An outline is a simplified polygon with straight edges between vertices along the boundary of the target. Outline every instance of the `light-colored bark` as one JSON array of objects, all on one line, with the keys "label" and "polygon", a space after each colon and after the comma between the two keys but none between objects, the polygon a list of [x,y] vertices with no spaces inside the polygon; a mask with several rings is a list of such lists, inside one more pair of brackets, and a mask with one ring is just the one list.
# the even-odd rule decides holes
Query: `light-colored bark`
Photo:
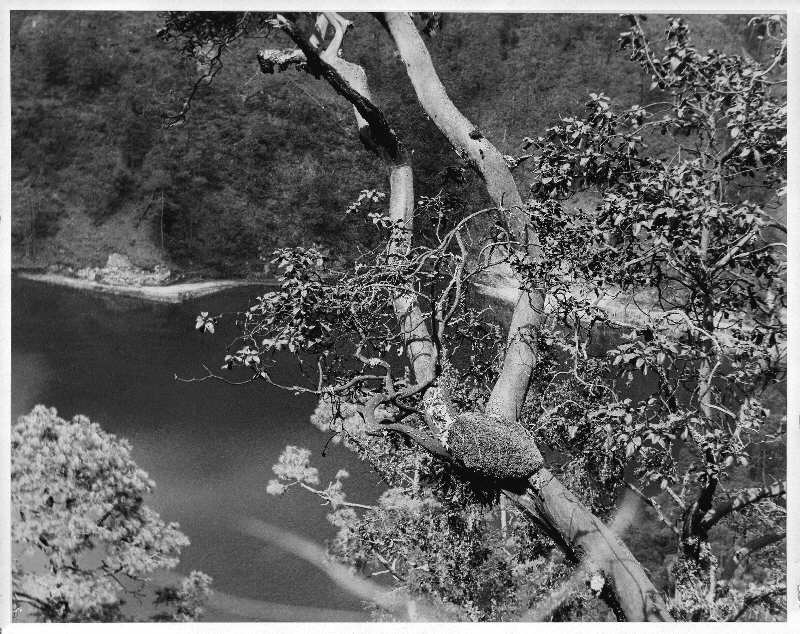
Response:
[{"label": "light-colored bark", "polygon": [[[547,469],[543,469],[531,478],[529,491],[521,496],[511,494],[513,499],[541,521],[556,528],[566,542],[589,557],[597,568],[603,571],[613,586],[615,598],[628,621],[671,621],[662,599],[640,564],[625,545],[595,516]],[[428,51],[409,15],[405,13],[384,13],[381,19],[394,40],[421,105],[457,151],[468,159],[483,177],[489,194],[496,206],[509,209],[509,224],[521,247],[535,257],[539,255],[534,237],[528,238],[523,215],[518,211],[523,203],[515,182],[503,158],[496,149],[455,106],[449,98],[434,68]],[[526,331],[539,326],[545,295],[520,293],[509,330],[509,343],[498,380],[492,391],[487,410],[512,421],[517,419],[524,403],[536,357],[535,349],[529,342]]]},{"label": "light-colored bark", "polygon": [[589,558],[597,569],[601,570],[612,585],[616,599],[627,621],[672,621],[667,611],[663,598],[652,583],[643,567],[623,542],[547,469],[542,469],[532,478],[530,495],[538,497],[542,506],[548,514],[551,521],[566,541]]},{"label": "light-colored bark", "polygon": [[706,513],[702,520],[702,526],[703,530],[707,531],[728,515],[734,512],[742,509],[763,499],[780,496],[786,494],[786,481],[784,480],[765,487],[754,487],[742,490],[738,494],[726,501],[720,503]]},{"label": "light-colored bark", "polygon": [[[426,321],[413,292],[396,294],[393,300],[395,313],[401,325],[406,346],[406,352],[413,369],[415,378],[418,384],[431,382],[435,377],[437,355],[427,327]],[[413,226],[414,194],[412,169],[410,164],[390,166],[390,197],[389,214],[392,222],[402,222],[402,233],[396,232],[392,248],[399,255],[406,255],[410,249]]]},{"label": "light-colored bark", "polygon": [[[420,104],[458,153],[467,159],[483,178],[489,195],[496,207],[506,209],[509,226],[519,248],[532,257],[540,255],[535,236],[529,236],[522,211],[524,204],[514,179],[503,157],[493,144],[469,121],[451,101],[434,67],[429,52],[409,15],[405,13],[384,13],[383,20],[396,45]],[[487,407],[488,412],[512,421],[517,419],[528,388],[531,372],[536,363],[536,351],[527,335],[541,323],[545,295],[540,292],[531,295],[517,290],[517,300],[507,340],[508,349],[503,362],[499,378],[492,390]],[[511,278],[508,267],[499,267],[502,278]]]},{"label": "light-colored bark", "polygon": [[[451,101],[434,67],[429,53],[415,25],[407,13],[383,13],[383,19],[396,45],[421,105],[458,153],[472,163],[485,180],[488,193],[495,205],[509,209],[522,209],[523,202],[515,182],[500,152],[460,111]],[[524,222],[516,215],[511,218],[517,230],[524,231]]]},{"label": "light-colored bark", "polygon": [[[308,40],[288,21],[282,21],[283,27],[299,47],[300,52],[293,56],[311,65],[311,72],[321,74],[334,89],[352,104],[362,141],[382,158],[389,172],[390,197],[389,202],[389,216],[399,227],[391,238],[390,256],[401,258],[410,251],[413,228],[414,195],[413,176],[410,157],[373,101],[366,74],[362,67],[346,60],[339,55],[343,37],[351,23],[335,13],[319,14],[314,33]],[[435,378],[436,352],[423,315],[412,289],[408,293],[398,292],[393,296],[393,308],[400,324],[407,352],[417,383],[428,383]],[[327,46],[322,49],[329,27],[334,28],[334,34]]]},{"label": "light-colored bark", "polygon": [[[588,555],[593,567],[604,572],[613,590],[610,595],[627,620],[669,620],[660,597],[640,565],[622,542],[545,468],[530,480],[529,491],[522,495],[509,495],[566,550]],[[284,20],[283,27],[305,56],[308,72],[324,77],[333,88],[354,106],[362,138],[383,159],[390,171],[390,219],[403,222],[406,231],[394,237],[391,249],[399,256],[410,248],[413,213],[413,178],[409,157],[380,110],[373,102],[363,69],[338,57],[339,47],[348,22],[336,14],[325,14],[317,23],[317,33],[310,39],[297,31],[291,22]],[[488,192],[497,207],[509,210],[509,225],[520,247],[536,257],[536,244],[528,242],[523,214],[514,211],[522,208],[521,196],[503,158],[492,144],[480,134],[450,101],[434,69],[426,48],[408,14],[390,14],[383,15],[384,23],[392,35],[409,72],[420,102],[457,151],[470,160],[485,180]],[[520,293],[509,334],[509,344],[498,381],[490,398],[489,410],[509,420],[516,420],[525,398],[537,354],[524,335],[526,329],[538,325],[544,298]],[[407,350],[418,384],[433,379],[436,371],[436,352],[414,294],[397,293],[393,303],[407,343]],[[328,25],[334,26],[335,35],[325,51],[320,50]]]}]

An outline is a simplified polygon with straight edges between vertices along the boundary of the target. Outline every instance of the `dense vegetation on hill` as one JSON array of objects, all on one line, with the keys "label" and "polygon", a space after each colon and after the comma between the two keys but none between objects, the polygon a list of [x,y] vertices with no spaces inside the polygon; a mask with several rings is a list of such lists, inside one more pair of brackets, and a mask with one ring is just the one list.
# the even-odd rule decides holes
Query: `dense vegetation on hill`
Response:
[{"label": "dense vegetation on hill", "polygon": [[[376,506],[344,502],[343,471],[323,490],[308,451],[289,444],[278,460],[266,492],[281,495],[297,484],[332,506],[331,522],[340,529],[330,553],[368,575],[388,573],[410,595],[432,596],[460,619],[535,619],[714,620],[783,618],[785,509],[777,500],[785,496],[785,243],[773,235],[786,179],[785,22],[780,15],[749,22],[745,16],[697,17],[692,28],[672,17],[657,48],[647,43],[665,21],[628,16],[629,30],[614,16],[444,16],[444,29],[424,40],[409,14],[380,14],[385,33],[367,16],[355,15],[356,31],[340,49],[349,21],[339,14],[169,14],[16,14],[13,26],[14,234],[16,264],[99,264],[112,250],[128,255],[138,267],[164,263],[187,274],[236,275],[263,270],[272,252],[279,285],[235,317],[241,335],[226,348],[223,370],[242,370],[258,381],[321,398],[313,423],[353,450],[390,488]],[[522,286],[505,340],[493,316],[461,292],[484,273],[502,281],[504,266]],[[287,350],[319,374],[310,387],[280,384],[271,377],[274,356]],[[252,55],[277,33],[289,36],[299,50],[260,54],[262,68],[278,63],[280,76],[262,76]],[[640,308],[640,324],[618,323],[598,301],[623,296]],[[623,486],[650,508],[622,540],[628,501],[614,502]],[[195,328],[213,334],[224,316],[200,312]],[[222,72],[208,75],[214,51],[226,51]],[[437,69],[464,115],[459,114],[435,78]],[[594,331],[604,323],[618,338],[596,341]],[[604,612],[594,613],[580,597],[604,600]],[[759,23],[775,50],[760,51]],[[388,206],[388,216],[365,209],[366,201]],[[409,359],[401,378],[393,364],[405,352]],[[500,493],[521,512],[509,516]],[[362,118],[357,134],[348,101]],[[550,605],[535,594],[563,597]]]},{"label": "dense vegetation on hill", "polygon": [[[101,265],[111,251],[126,254],[139,266],[166,264],[176,269],[213,275],[236,275],[263,269],[259,254],[268,255],[278,246],[316,244],[338,256],[349,257],[357,239],[369,241],[367,231],[342,213],[363,188],[384,187],[382,168],[359,142],[349,108],[326,84],[300,72],[281,77],[261,74],[254,56],[263,41],[238,41],[213,83],[201,86],[184,126],[165,128],[163,116],[178,110],[200,73],[195,61],[183,59],[155,34],[163,19],[156,13],[12,12],[11,29],[13,242],[15,265]],[[559,117],[580,111],[588,93],[604,90],[626,105],[648,100],[649,80],[617,52],[617,35],[625,26],[617,15],[531,15],[445,15],[442,30],[427,39],[434,61],[452,99],[504,153],[519,153],[523,136],[539,134]],[[414,149],[417,194],[428,195],[455,181],[468,198],[480,204],[484,193],[419,107],[389,39],[369,15],[352,15],[356,29],[347,41],[345,54],[366,69],[376,96],[404,140]],[[748,40],[745,16],[695,16],[692,29],[698,44],[737,49],[756,44]],[[661,20],[653,20],[652,31],[661,30]]]}]

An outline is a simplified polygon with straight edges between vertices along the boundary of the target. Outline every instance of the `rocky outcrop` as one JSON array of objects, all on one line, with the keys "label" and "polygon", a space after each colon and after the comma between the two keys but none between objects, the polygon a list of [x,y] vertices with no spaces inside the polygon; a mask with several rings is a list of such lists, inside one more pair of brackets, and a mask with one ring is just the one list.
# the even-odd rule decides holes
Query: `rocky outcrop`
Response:
[{"label": "rocky outcrop", "polygon": [[156,286],[165,284],[171,276],[171,271],[167,268],[157,264],[152,271],[144,270],[134,265],[127,256],[113,253],[108,256],[107,264],[103,268],[93,267],[87,267],[75,271],[75,277],[91,281],[114,286]]}]

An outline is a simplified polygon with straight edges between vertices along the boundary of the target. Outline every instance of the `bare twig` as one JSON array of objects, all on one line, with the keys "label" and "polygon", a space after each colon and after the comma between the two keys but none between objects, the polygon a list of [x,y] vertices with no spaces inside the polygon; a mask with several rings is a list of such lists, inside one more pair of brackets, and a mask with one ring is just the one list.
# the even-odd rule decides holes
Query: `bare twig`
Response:
[{"label": "bare twig", "polygon": [[680,531],[676,523],[668,519],[664,513],[660,505],[654,498],[647,496],[637,487],[626,480],[624,482],[625,486],[635,493],[637,496],[652,508],[653,508],[661,522],[666,526],[674,533],[679,536],[680,535]]}]

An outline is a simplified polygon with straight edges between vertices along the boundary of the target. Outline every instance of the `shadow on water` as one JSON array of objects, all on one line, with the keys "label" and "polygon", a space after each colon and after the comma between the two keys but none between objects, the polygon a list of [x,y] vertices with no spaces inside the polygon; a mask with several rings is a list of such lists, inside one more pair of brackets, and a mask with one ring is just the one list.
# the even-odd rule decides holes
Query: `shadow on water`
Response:
[{"label": "shadow on water", "polygon": [[[310,447],[323,486],[340,467],[352,473],[346,489],[351,500],[371,503],[381,489],[377,479],[351,453],[333,444],[324,459],[319,454],[328,438],[307,422],[316,400],[259,384],[233,386],[214,381],[183,383],[174,381],[173,376],[203,376],[202,363],[217,369],[235,330],[223,326],[214,337],[194,331],[195,316],[204,309],[212,313],[245,308],[260,289],[242,287],[175,306],[86,293],[15,279],[12,288],[12,414],[15,419],[39,402],[55,408],[64,419],[80,413],[101,424],[105,430],[131,440],[135,460],[158,484],[150,503],[167,521],[178,521],[193,543],[185,551],[178,571],[202,570],[212,576],[219,591],[242,598],[315,608],[307,614],[310,619],[327,609],[360,610],[359,600],[335,586],[323,572],[304,561],[237,531],[231,522],[241,516],[256,517],[321,543],[335,534],[318,499],[299,491],[276,497],[266,495],[265,486],[272,476],[271,466],[287,443]],[[278,359],[278,370],[287,382],[301,379],[296,365],[288,355]],[[235,616],[211,609],[209,619],[233,620]]]}]

